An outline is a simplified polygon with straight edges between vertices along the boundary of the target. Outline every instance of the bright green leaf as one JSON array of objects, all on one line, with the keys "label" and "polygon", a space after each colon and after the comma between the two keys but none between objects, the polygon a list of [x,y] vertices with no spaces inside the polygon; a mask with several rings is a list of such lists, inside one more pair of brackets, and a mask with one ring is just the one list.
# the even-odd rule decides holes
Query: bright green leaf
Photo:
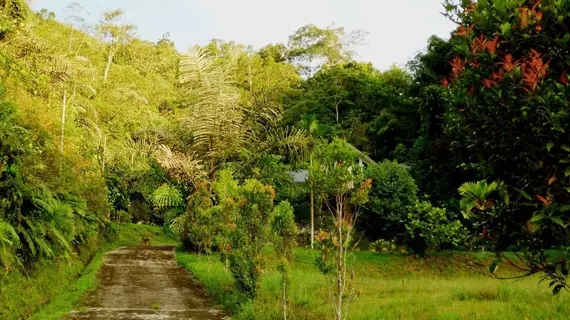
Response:
[{"label": "bright green leaf", "polygon": [[526,192],[520,189],[516,188],[515,188],[519,193],[522,196],[526,199],[530,201],[532,200],[531,196]]},{"label": "bright green leaf", "polygon": [[501,31],[504,36],[506,36],[510,34],[512,32],[511,25],[509,22],[505,22],[505,23],[501,25]]},{"label": "bright green leaf", "polygon": [[564,228],[566,227],[566,226],[562,220],[561,218],[557,217],[551,217],[551,220],[555,223]]}]

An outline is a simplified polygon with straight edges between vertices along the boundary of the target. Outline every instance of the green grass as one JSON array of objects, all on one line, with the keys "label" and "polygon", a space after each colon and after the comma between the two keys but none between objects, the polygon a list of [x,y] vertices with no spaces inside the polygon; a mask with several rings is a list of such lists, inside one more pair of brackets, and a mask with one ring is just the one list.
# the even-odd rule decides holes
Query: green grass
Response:
[{"label": "green grass", "polygon": [[[506,319],[511,320],[570,319],[570,293],[565,292],[553,297],[545,284],[539,285],[536,277],[517,281],[503,281],[487,278],[468,269],[465,264],[471,257],[464,254],[442,254],[426,260],[410,256],[357,252],[355,266],[356,278],[355,283],[360,296],[350,304],[349,319],[435,319],[440,320],[463,319]],[[253,303],[238,304],[243,301],[233,288],[233,280],[215,256],[209,265],[207,257],[178,251],[178,262],[192,272],[198,281],[202,283],[206,292],[227,311],[234,314],[233,319],[252,319],[255,313],[255,319],[280,319],[280,278],[271,259],[260,286],[258,297]],[[290,319],[330,319],[332,314],[331,304],[328,295],[327,279],[321,275],[313,264],[315,252],[307,249],[296,249],[296,258],[291,271],[292,282]],[[505,274],[512,271],[500,270]]]},{"label": "green grass", "polygon": [[96,243],[92,247],[83,249],[81,254],[66,260],[40,262],[30,274],[26,275],[16,271],[6,274],[0,281],[0,319],[5,320],[28,318],[42,320],[59,319],[66,313],[72,310],[81,303],[81,297],[86,293],[96,288],[97,284],[95,278],[96,273],[103,263],[103,257],[105,253],[120,246],[140,244],[142,237],[149,238],[151,243],[176,244],[176,240],[164,234],[160,228],[146,225],[122,224],[118,226],[118,234],[109,240]]}]

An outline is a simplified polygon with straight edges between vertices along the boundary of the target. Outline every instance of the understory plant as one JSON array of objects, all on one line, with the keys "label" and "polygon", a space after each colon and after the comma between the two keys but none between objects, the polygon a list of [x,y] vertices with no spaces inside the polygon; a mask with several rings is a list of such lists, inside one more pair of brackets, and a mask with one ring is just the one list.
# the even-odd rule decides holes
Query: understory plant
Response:
[{"label": "understory plant", "polygon": [[354,276],[354,269],[349,260],[353,248],[355,244],[354,233],[354,227],[360,214],[361,208],[368,200],[368,196],[371,186],[371,180],[365,178],[363,168],[358,162],[359,153],[348,145],[344,140],[336,139],[334,141],[318,150],[318,155],[311,166],[309,172],[309,179],[314,186],[317,186],[333,224],[328,229],[320,232],[317,237],[317,244],[321,254],[317,258],[317,263],[322,273],[326,275],[331,283],[331,296],[334,308],[334,318],[340,320],[347,317],[348,303],[357,297],[353,284]]},{"label": "understory plant", "polygon": [[369,200],[365,206],[365,227],[369,236],[381,237],[394,236],[400,234],[405,230],[403,222],[407,216],[407,206],[412,205],[416,199],[416,195],[418,188],[414,180],[405,165],[392,161],[384,161],[377,164],[373,164],[367,167],[365,171],[365,176],[373,180],[373,185],[370,191]]},{"label": "understory plant", "polygon": [[293,257],[293,250],[296,244],[296,238],[298,230],[294,220],[293,208],[289,202],[284,201],[275,207],[271,223],[271,227],[275,237],[274,240],[274,244],[279,258],[278,269],[282,277],[282,304],[283,318],[286,320],[288,312],[288,297],[290,284],[289,271],[289,265]]},{"label": "understory plant", "polygon": [[399,245],[397,243],[395,239],[389,240],[383,239],[379,239],[369,244],[370,245],[370,249],[373,251],[381,253],[399,253],[406,254],[409,252],[408,251],[405,246]]},{"label": "understory plant", "polygon": [[467,229],[463,226],[461,221],[458,216],[449,212],[444,208],[433,207],[429,201],[416,201],[414,204],[408,207],[409,213],[405,224],[406,230],[406,238],[408,246],[417,254],[424,255],[430,250],[436,250],[456,248],[462,244],[467,234]]},{"label": "understory plant", "polygon": [[[568,278],[570,271],[570,253],[565,246],[561,247],[556,244],[568,244],[568,223],[565,218],[570,211],[570,205],[557,203],[550,194],[545,197],[538,195],[533,198],[523,190],[507,187],[502,181],[496,181],[490,184],[483,180],[476,183],[466,183],[458,189],[463,198],[461,204],[465,214],[479,232],[473,236],[473,242],[485,249],[495,253],[496,258],[488,265],[477,262],[472,262],[472,267],[477,271],[487,276],[498,279],[515,279],[528,277],[535,274],[541,274],[541,281],[548,282],[553,294],[557,294],[563,289],[569,290]],[[532,217],[521,227],[513,215],[522,212],[528,208],[533,211]],[[496,273],[499,264],[505,264],[520,272],[514,276],[506,276]]]},{"label": "understory plant", "polygon": [[228,255],[229,259],[230,270],[236,282],[237,288],[251,298],[255,298],[259,284],[259,280],[265,266],[265,260],[263,256],[263,249],[270,239],[270,231],[269,224],[273,210],[273,204],[275,193],[273,187],[265,185],[256,180],[246,180],[240,188],[240,193],[237,199],[239,213],[236,218],[236,228],[229,234],[231,249]]}]

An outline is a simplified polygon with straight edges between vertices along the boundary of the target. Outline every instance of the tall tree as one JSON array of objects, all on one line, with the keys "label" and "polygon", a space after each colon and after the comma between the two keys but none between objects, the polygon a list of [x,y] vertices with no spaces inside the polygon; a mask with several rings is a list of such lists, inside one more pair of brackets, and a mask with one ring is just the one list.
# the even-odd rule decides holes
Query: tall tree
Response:
[{"label": "tall tree", "polygon": [[[459,146],[470,166],[477,169],[480,175],[489,181],[500,180],[505,184],[499,189],[500,201],[495,202],[487,197],[484,208],[468,207],[468,212],[477,223],[485,243],[496,251],[501,260],[509,262],[502,253],[507,250],[524,253],[520,260],[527,275],[542,272],[554,288],[554,293],[570,287],[567,282],[570,255],[565,249],[570,238],[568,207],[570,200],[570,135],[570,116],[568,105],[570,94],[570,81],[568,77],[570,33],[567,27],[570,23],[570,3],[566,1],[528,0],[524,1],[488,1],[466,2],[446,1],[448,16],[460,24],[454,36],[457,41],[454,48],[456,54],[449,63],[452,68],[448,78],[441,81],[448,89],[450,104],[446,120],[446,131],[454,137],[454,147]],[[486,182],[465,186],[461,193],[466,196],[469,189],[485,189]],[[558,249],[559,255],[550,256],[546,250]],[[514,196],[505,195],[509,187]]]},{"label": "tall tree", "polygon": [[[299,126],[307,132],[310,140],[310,145],[309,164],[310,168],[313,164],[313,160],[314,154],[319,144],[319,138],[323,135],[324,131],[323,126],[320,126],[319,122],[315,115],[305,115],[301,121],[299,122]],[[316,186],[312,183],[309,185],[310,189],[310,203],[311,235],[310,233],[311,248],[314,248],[314,237],[315,207],[315,192]],[[319,207],[320,209],[320,202]]]},{"label": "tall tree", "polygon": [[180,82],[184,88],[189,109],[189,113],[181,121],[192,131],[192,148],[207,160],[210,180],[212,181],[216,170],[221,163],[225,159],[244,142],[244,132],[243,128],[244,112],[238,103],[240,96],[234,85],[233,63],[225,64],[218,64],[211,53],[202,47],[194,46],[182,58],[180,64]]},{"label": "tall tree", "polygon": [[97,26],[97,30],[102,40],[106,42],[108,46],[107,64],[104,73],[104,82],[106,82],[108,78],[108,74],[115,55],[121,46],[128,42],[133,37],[133,33],[136,28],[134,25],[126,24],[122,23],[124,11],[119,9],[119,10],[108,11],[103,14],[103,19]]},{"label": "tall tree", "polygon": [[299,67],[302,73],[309,76],[313,75],[322,65],[327,64],[333,65],[342,62],[350,61],[354,55],[354,47],[362,43],[366,34],[360,30],[353,31],[348,33],[341,27],[331,26],[323,29],[311,24],[299,28],[294,34],[289,37],[288,50],[289,48],[288,57],[291,62]]},{"label": "tall tree", "polygon": [[[72,51],[73,47],[73,42],[77,33],[80,35],[83,43],[85,36],[84,32],[87,32],[89,27],[86,21],[82,16],[83,6],[78,2],[73,2],[66,7],[67,16],[65,20],[66,22],[71,28],[69,39],[69,51]],[[82,45],[80,43],[79,47]]]}]

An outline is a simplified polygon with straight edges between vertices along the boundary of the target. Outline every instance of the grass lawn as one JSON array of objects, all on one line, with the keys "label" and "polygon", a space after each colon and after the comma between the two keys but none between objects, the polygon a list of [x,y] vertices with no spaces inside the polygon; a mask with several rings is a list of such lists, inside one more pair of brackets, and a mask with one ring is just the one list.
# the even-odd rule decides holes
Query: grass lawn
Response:
[{"label": "grass lawn", "polygon": [[40,320],[61,319],[64,314],[72,310],[80,304],[82,295],[96,288],[95,275],[102,263],[104,254],[109,251],[120,246],[141,244],[141,237],[149,238],[151,243],[178,243],[172,238],[164,235],[161,228],[146,225],[120,224],[116,235],[107,241],[97,243],[82,251],[83,256],[74,256],[67,260],[38,262],[33,270],[27,275],[15,270],[0,277],[0,319],[4,320],[21,319],[36,319]]},{"label": "grass lawn", "polygon": [[[466,264],[469,257],[464,254],[444,254],[426,260],[411,256],[358,252],[355,255],[356,288],[361,294],[349,307],[349,319],[439,319],[443,320],[460,319],[510,319],[515,320],[556,319],[570,319],[570,293],[563,291],[557,296],[552,296],[545,282],[539,286],[537,278],[514,281],[501,281],[488,278],[468,269]],[[280,312],[280,277],[270,259],[256,301],[239,306],[240,297],[233,288],[233,279],[216,257],[212,257],[210,265],[206,256],[178,251],[177,255],[179,263],[191,271],[204,286],[205,291],[225,309],[234,314],[233,319],[252,319],[255,313],[255,319],[282,319]],[[291,319],[329,319],[332,315],[326,279],[313,264],[316,252],[301,248],[296,250],[296,258],[291,271]],[[497,272],[509,273],[509,269]],[[267,249],[271,257],[271,248]]]}]

